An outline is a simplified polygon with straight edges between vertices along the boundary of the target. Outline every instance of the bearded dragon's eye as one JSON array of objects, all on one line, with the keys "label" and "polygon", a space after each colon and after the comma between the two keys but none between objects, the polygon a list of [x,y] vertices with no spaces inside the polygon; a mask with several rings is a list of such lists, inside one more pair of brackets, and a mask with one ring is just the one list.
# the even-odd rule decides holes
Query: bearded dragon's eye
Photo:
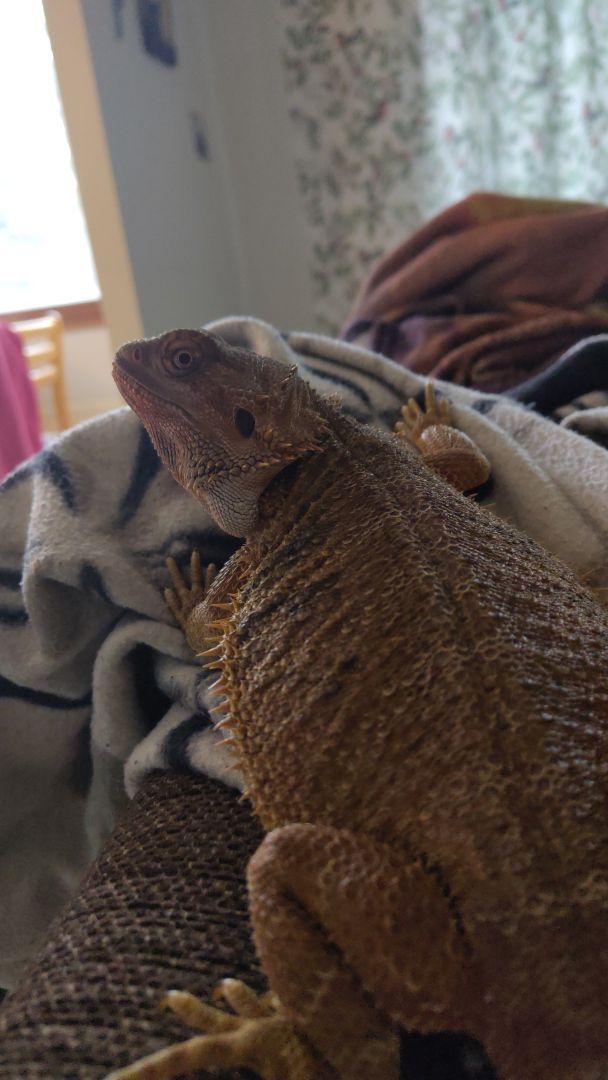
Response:
[{"label": "bearded dragon's eye", "polygon": [[187,375],[196,371],[199,367],[200,357],[198,350],[195,348],[191,351],[190,349],[176,346],[173,350],[170,349],[161,356],[162,365],[167,373],[174,376]]},{"label": "bearded dragon's eye", "polygon": [[237,408],[234,413],[234,423],[237,430],[243,437],[247,438],[251,437],[255,429],[256,421],[254,415],[244,408]]}]

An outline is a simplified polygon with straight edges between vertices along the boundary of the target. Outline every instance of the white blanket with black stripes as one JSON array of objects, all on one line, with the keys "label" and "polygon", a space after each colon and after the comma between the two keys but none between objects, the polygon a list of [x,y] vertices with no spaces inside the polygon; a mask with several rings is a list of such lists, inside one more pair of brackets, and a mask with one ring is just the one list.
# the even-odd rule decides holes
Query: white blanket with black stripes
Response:
[{"label": "white blanket with black stripes", "polygon": [[[151,768],[199,770],[238,786],[240,777],[228,767],[209,718],[208,677],[194,660],[165,607],[161,590],[168,583],[164,560],[169,553],[185,564],[194,546],[206,561],[223,562],[239,543],[219,532],[201,506],[175,483],[160,464],[137,417],[125,407],[71,430],[8,477],[0,490],[0,986],[12,985],[55,911],[71,893],[112,825],[119,805]],[[485,451],[493,467],[493,489],[486,497],[496,513],[506,517],[583,574],[593,570],[597,584],[608,584],[608,452],[576,431],[577,413],[559,425],[511,402],[442,383],[441,390],[454,404],[455,422]],[[255,319],[227,319],[210,327],[228,340],[297,365],[319,391],[339,394],[347,410],[362,420],[390,430],[405,399],[420,393],[423,380],[377,355],[321,336],[297,333],[286,335]],[[608,434],[608,409],[598,409],[593,430]]]}]

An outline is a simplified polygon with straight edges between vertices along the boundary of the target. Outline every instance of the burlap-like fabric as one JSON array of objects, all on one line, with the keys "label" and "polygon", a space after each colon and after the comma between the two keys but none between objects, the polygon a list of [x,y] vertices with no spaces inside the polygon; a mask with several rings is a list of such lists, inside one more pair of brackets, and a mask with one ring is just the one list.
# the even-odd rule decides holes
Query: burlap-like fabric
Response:
[{"label": "burlap-like fabric", "polygon": [[78,895],[51,927],[48,943],[22,982],[0,1010],[0,1077],[4,1080],[98,1080],[108,1071],[191,1033],[179,1020],[155,1008],[162,992],[172,987],[188,989],[204,997],[221,978],[232,973],[260,990],[264,986],[250,938],[244,870],[262,835],[247,805],[239,802],[236,793],[218,782],[172,774],[157,774],[145,783],[85,881]]},{"label": "burlap-like fabric", "polygon": [[[156,1008],[161,993],[170,988],[188,989],[205,999],[222,976],[236,975],[260,991],[265,985],[251,943],[244,870],[262,835],[247,804],[240,803],[236,792],[210,779],[166,773],[152,775],[142,787],[72,902],[50,928],[48,943],[21,983],[0,1010],[0,1080],[100,1080],[109,1071],[169,1043],[188,1037],[192,1032],[171,1015]],[[496,1080],[476,1043],[455,1035],[422,1036],[402,1034],[402,1074],[409,1080]],[[244,1070],[221,1073],[223,1077],[254,1078]]]}]

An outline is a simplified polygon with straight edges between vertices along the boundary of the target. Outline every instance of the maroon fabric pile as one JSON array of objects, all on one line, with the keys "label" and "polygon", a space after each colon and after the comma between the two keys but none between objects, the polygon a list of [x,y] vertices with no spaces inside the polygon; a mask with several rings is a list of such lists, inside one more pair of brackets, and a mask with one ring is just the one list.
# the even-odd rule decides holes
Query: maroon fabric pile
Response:
[{"label": "maroon fabric pile", "polygon": [[443,211],[380,260],[363,287],[341,335],[346,340],[373,349],[419,373],[489,392],[502,392],[540,372],[582,338],[608,331],[608,209],[598,205],[477,193]]}]

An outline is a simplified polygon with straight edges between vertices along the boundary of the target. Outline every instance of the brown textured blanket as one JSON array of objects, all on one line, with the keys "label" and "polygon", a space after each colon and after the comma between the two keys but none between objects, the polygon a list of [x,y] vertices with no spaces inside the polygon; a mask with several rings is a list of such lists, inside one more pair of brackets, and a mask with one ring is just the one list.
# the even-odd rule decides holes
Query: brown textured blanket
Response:
[{"label": "brown textured blanket", "polygon": [[519,198],[478,192],[445,210],[382,258],[363,287],[341,336],[349,341],[372,348],[418,372],[490,392],[505,391],[542,370],[578,340],[608,330],[608,209],[596,205],[555,200]]}]

